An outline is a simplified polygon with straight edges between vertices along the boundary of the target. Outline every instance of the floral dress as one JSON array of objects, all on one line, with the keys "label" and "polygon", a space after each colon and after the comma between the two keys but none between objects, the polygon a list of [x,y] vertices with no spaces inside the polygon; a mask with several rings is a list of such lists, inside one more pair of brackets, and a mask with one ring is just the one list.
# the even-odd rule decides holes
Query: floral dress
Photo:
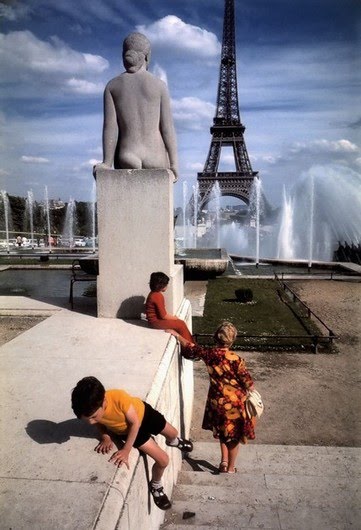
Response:
[{"label": "floral dress", "polygon": [[236,354],[225,348],[206,348],[198,346],[189,346],[182,349],[182,355],[189,360],[200,358],[206,364],[210,380],[208,395],[202,425],[202,429],[213,431],[213,437],[218,439],[222,442],[229,442],[233,440],[244,443],[255,438],[254,427],[254,421],[248,419],[245,410],[245,405],[248,389],[253,385],[253,381],[245,365],[245,361]]}]

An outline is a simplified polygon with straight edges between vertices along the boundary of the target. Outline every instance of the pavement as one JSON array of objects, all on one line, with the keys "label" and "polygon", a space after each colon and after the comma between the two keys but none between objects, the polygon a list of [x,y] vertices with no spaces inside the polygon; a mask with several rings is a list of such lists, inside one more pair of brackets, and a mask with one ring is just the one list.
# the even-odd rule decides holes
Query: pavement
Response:
[{"label": "pavement", "polygon": [[[169,336],[144,326],[121,320],[98,319],[91,315],[23,297],[0,297],[0,315],[37,315],[50,317],[0,347],[1,379],[0,398],[1,402],[0,433],[2,442],[0,453],[0,480],[1,530],[55,530],[59,529],[86,530],[93,528],[114,478],[114,467],[107,462],[107,457],[94,453],[95,439],[94,430],[75,419],[70,406],[70,394],[77,381],[86,375],[96,375],[108,388],[121,386],[130,392],[145,398],[150,393]],[[361,448],[258,445],[251,443],[240,451],[237,475],[218,476],[215,472],[219,462],[218,443],[197,443],[190,459],[184,463],[173,497],[173,509],[166,513],[165,528],[213,528],[221,530],[265,528],[283,530],[334,530],[361,529]],[[199,315],[203,310],[205,282],[186,283],[186,294]],[[109,530],[117,528],[115,519],[110,518],[102,528]],[[127,476],[127,470],[120,470],[120,481]],[[145,519],[142,530],[152,530]]]},{"label": "pavement", "polygon": [[[101,319],[29,298],[13,296],[0,298],[0,315],[16,315],[49,316],[38,324],[0,347],[0,400],[1,404],[0,427],[1,446],[0,453],[0,503],[1,509],[0,530],[56,530],[60,529],[83,530],[100,527],[96,523],[112,488],[117,473],[119,496],[123,491],[123,485],[131,480],[136,460],[135,451],[131,453],[131,470],[117,469],[108,460],[108,456],[93,452],[97,443],[95,429],[77,420],[72,412],[70,400],[71,390],[83,376],[93,375],[100,379],[106,388],[125,388],[129,393],[145,398],[152,403],[157,392],[154,382],[162,368],[161,361],[170,339],[168,334],[148,328],[146,324],[127,322],[117,319]],[[105,530],[116,528],[119,511],[107,509],[106,513],[110,515],[101,527]]]}]

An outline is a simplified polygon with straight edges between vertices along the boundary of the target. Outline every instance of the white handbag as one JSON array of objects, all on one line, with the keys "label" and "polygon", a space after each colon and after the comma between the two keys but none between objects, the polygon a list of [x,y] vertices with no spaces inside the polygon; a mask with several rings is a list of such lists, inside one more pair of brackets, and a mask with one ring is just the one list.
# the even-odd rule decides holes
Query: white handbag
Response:
[{"label": "white handbag", "polygon": [[245,403],[245,409],[248,419],[255,417],[259,418],[262,414],[264,410],[264,405],[260,394],[257,390],[253,390],[248,393],[247,399]]}]

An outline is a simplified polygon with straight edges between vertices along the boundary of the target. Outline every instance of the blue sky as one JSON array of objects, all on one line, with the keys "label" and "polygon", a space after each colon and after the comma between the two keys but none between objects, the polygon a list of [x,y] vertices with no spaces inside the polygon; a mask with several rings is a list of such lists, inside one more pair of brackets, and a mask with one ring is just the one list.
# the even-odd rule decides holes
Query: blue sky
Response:
[{"label": "blue sky", "polygon": [[[46,184],[50,198],[90,200],[93,182],[92,165],[101,160],[102,92],[107,81],[124,70],[121,59],[121,45],[125,36],[136,29],[149,36],[152,46],[151,71],[168,82],[177,134],[181,179],[175,186],[175,206],[182,204],[182,182],[187,181],[190,190],[206,160],[211,138],[209,131],[215,112],[223,22],[224,0],[134,0],[127,2],[120,0],[10,0],[0,2],[1,134],[0,187],[12,195],[25,196],[30,189],[39,201],[43,198]],[[275,207],[281,202],[283,185],[289,187],[315,166],[326,172],[342,166],[342,171],[361,181],[360,25],[361,3],[356,0],[235,0],[238,88],[241,119],[246,128],[245,139],[253,169],[259,171],[266,196]],[[223,152],[223,169],[234,170],[232,157]]]}]

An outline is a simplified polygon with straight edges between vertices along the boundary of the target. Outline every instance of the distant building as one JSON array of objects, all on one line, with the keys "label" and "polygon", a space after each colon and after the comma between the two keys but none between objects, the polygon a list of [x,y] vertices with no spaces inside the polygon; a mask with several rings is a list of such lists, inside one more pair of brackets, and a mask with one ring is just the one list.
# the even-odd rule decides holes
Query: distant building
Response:
[{"label": "distant building", "polygon": [[49,208],[53,210],[57,210],[60,209],[65,208],[65,203],[61,200],[55,200],[53,199],[49,201]]}]

